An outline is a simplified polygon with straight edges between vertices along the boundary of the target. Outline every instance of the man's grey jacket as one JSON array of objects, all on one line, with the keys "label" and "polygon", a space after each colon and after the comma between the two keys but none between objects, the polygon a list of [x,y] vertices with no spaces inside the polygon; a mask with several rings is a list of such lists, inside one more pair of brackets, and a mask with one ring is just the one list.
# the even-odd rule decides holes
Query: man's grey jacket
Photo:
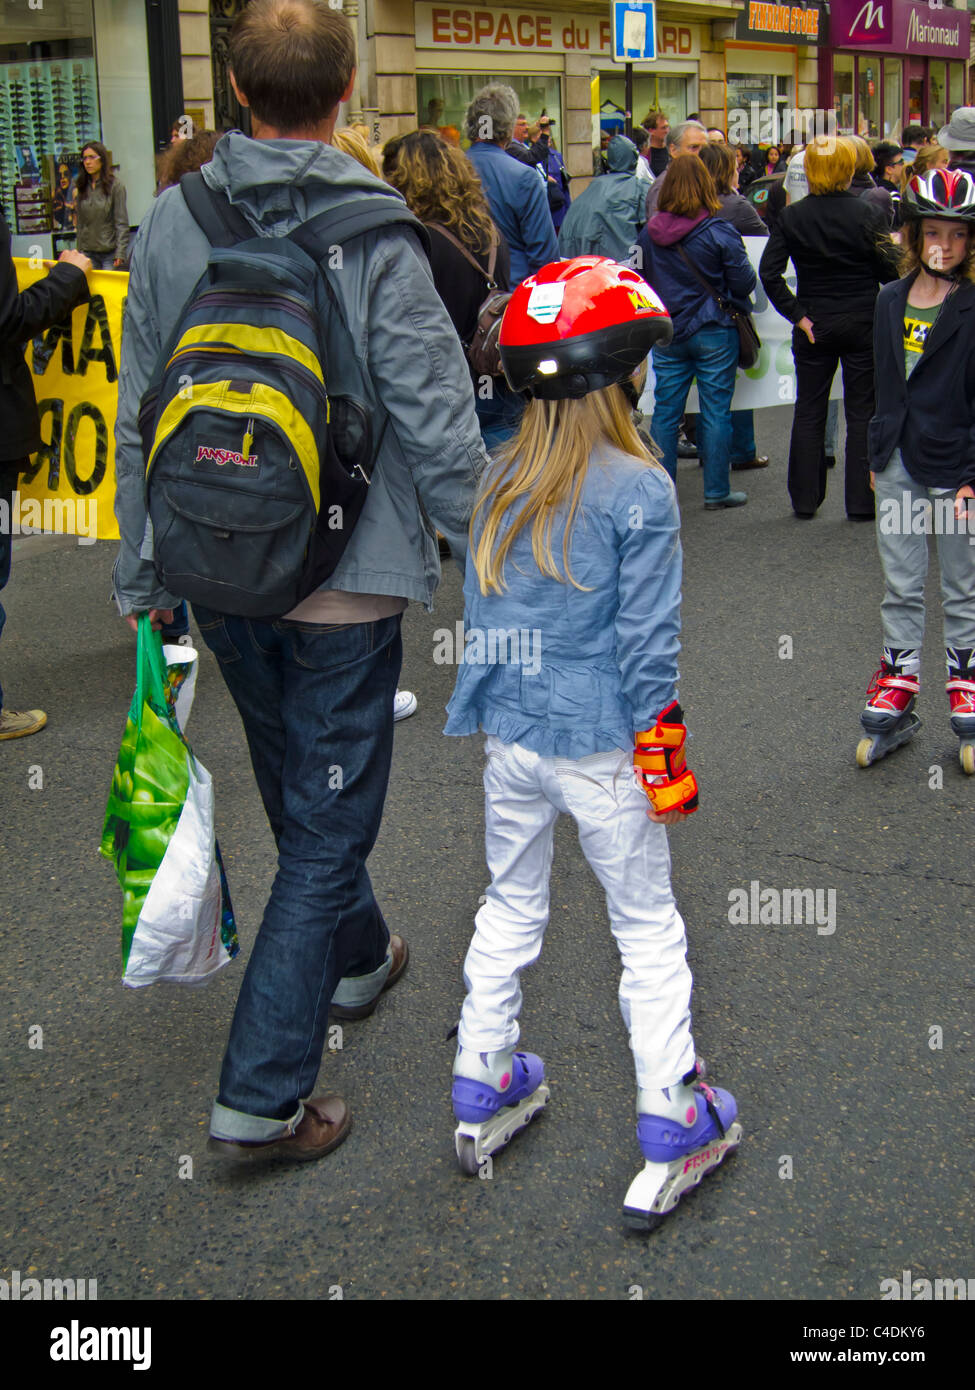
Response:
[{"label": "man's grey jacket", "polygon": [[[327,386],[331,395],[361,395],[364,382],[375,438],[388,417],[365,506],[337,569],[323,588],[417,599],[429,608],[441,574],[434,527],[443,533],[461,566],[466,555],[468,525],[480,473],[487,462],[480,436],[467,360],[432,281],[428,262],[419,241],[409,229],[395,227],[367,233],[342,248],[341,266],[327,271],[350,332],[330,317],[326,320]],[[160,353],[208,259],[210,245],[189,212],[178,187],[160,194],[142,223],[133,250],[123,336],[116,435],[116,511],[122,543],[115,569],[115,591],[121,614],[174,606],[174,597],[161,588],[151,563],[151,527],[147,528],[142,447],[138,427],[139,405]],[[371,193],[400,201],[400,195],[341,151],[320,142],[289,140],[257,141],[234,131],[221,139],[202,175],[211,187],[224,191],[260,235],[283,235],[320,213]],[[362,372],[349,364],[353,348]]]}]

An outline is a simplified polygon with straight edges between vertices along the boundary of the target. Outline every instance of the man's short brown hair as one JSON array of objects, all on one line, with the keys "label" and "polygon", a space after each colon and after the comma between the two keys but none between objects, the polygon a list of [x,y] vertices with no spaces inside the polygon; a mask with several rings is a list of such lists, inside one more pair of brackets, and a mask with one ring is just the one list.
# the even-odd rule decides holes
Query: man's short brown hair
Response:
[{"label": "man's short brown hair", "polygon": [[319,124],[333,114],[355,70],[356,58],[352,27],[344,14],[320,0],[252,0],[234,22],[229,39],[229,66],[254,115],[263,123],[287,133]]}]

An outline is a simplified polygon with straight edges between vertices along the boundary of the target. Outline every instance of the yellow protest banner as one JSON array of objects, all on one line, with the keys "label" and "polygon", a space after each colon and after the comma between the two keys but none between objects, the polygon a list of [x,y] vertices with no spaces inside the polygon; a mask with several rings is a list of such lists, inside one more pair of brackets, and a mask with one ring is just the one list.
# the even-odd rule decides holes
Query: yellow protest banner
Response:
[{"label": "yellow protest banner", "polygon": [[[61,323],[35,338],[27,347],[25,357],[32,376],[40,416],[41,448],[31,458],[29,468],[21,474],[11,518],[11,533],[25,535],[51,531],[89,539],[119,539],[114,510],[114,439],[123,312],[129,277],[125,272],[93,271],[89,278],[91,299]],[[48,273],[42,264],[14,258],[19,289],[25,289]]]}]

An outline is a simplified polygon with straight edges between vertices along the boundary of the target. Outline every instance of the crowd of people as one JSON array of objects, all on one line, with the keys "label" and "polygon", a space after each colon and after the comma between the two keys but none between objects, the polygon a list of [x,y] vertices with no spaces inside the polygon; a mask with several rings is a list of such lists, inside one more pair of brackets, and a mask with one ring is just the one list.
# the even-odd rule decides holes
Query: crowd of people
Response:
[{"label": "crowd of people", "polygon": [[[146,502],[146,396],[164,346],[178,339],[196,285],[224,306],[207,320],[212,359],[255,337],[231,317],[265,289],[252,240],[239,285],[181,177],[200,169],[207,200],[274,252],[284,237],[309,255],[311,228],[368,203],[371,218],[343,241],[340,274],[321,269],[308,314],[324,350],[299,349],[305,381],[326,369],[333,417],[354,405],[371,424],[366,503],[332,570],[285,612],[193,602],[195,620],[237,706],[278,853],[278,868],[239,997],[210,1122],[210,1152],[229,1161],[322,1158],[346,1138],[352,1121],[341,1097],[314,1094],[329,1017],[364,1018],[408,967],[409,946],[386,922],[366,871],[387,791],[406,604],[431,606],[439,578],[438,543],[464,567],[467,632],[542,633],[541,651],[494,662],[462,659],[445,733],[486,735],[486,856],[491,878],[468,954],[452,1091],[460,1167],[473,1174],[548,1102],[542,1059],[519,1050],[520,970],[538,957],[547,920],[554,823],[561,812],[577,821],[582,849],[603,884],[624,967],[619,996],[636,1063],[638,1137],[645,1164],[624,1201],[628,1220],[646,1230],[738,1144],[735,1098],[703,1081],[694,1053],[684,927],[671,890],[666,830],[698,807],[676,686],[681,562],[675,483],[688,385],[697,379],[704,507],[716,513],[748,501],[730,486],[730,470],[760,467],[751,413],[731,410],[743,342],[739,324],[758,281],[741,236],[768,234],[759,274],[773,306],[792,324],[797,393],[787,482],[796,517],[810,520],[826,494],[828,394],[838,364],[845,380],[847,515],[867,521],[878,498],[948,499],[958,519],[975,493],[975,204],[975,110],[963,107],[937,136],[951,168],[912,131],[909,150],[922,173],[903,184],[904,148],[819,136],[797,152],[778,146],[745,155],[694,118],[670,127],[662,111],[606,144],[606,169],[575,199],[544,113],[530,126],[512,89],[493,82],[477,93],[466,115],[467,151],[429,124],[385,143],[380,162],[358,132],[335,130],[340,105],[352,92],[356,54],[349,20],[318,0],[252,0],[229,35],[234,89],[251,114],[252,134],[200,135],[174,151],[132,249],[116,422],[116,511],[122,540],[113,579],[120,615],[171,630],[183,595],[165,588]],[[863,717],[876,757],[910,735],[918,686],[926,541],[882,539],[884,654]],[[21,345],[85,298],[92,258],[69,252],[41,283],[18,295],[3,227],[4,496],[39,440]],[[179,439],[176,419],[205,421],[197,462],[220,454],[203,483],[248,489],[295,423],[238,377],[256,365],[241,357],[237,373],[202,395],[202,410],[155,416],[152,459]],[[939,538],[953,728],[975,739],[975,551]],[[774,219],[742,196],[741,185],[782,176],[785,193]],[[199,536],[199,551],[228,557],[233,588],[234,527]],[[656,381],[649,431],[636,406],[648,361]],[[0,737],[17,737],[41,726],[4,709]],[[304,284],[291,252],[273,283]],[[9,573],[9,534],[0,561],[0,586]],[[274,329],[269,358],[292,339]]]}]

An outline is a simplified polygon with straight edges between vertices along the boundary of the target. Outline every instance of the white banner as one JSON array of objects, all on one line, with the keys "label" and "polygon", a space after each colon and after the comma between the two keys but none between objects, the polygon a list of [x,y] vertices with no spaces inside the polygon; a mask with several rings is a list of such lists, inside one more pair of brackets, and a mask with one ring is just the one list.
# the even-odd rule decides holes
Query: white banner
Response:
[{"label": "white banner", "polygon": [[[795,403],[795,373],[791,347],[793,325],[778,313],[769,302],[759,278],[751,299],[752,315],[762,346],[757,364],[746,371],[739,367],[732,409],[756,409]],[[761,237],[743,237],[746,252],[757,274],[760,260],[769,240]],[[696,384],[689,391],[686,409],[688,413],[698,413],[700,409]],[[831,399],[842,399],[842,373],[837,369],[830,394]],[[790,259],[784,278],[794,294],[796,287],[796,273]]]}]

